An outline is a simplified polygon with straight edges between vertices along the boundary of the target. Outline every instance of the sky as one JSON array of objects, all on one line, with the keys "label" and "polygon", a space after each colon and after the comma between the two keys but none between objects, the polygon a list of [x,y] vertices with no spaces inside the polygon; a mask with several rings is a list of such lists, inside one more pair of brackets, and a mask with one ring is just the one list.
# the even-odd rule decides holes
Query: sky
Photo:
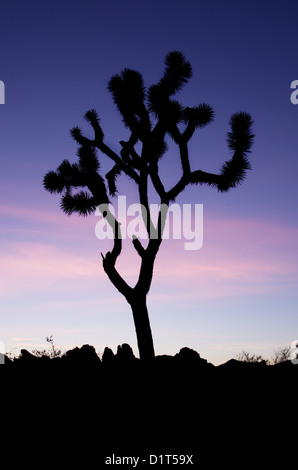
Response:
[{"label": "sky", "polygon": [[[48,348],[45,337],[53,335],[55,345],[63,350],[91,343],[100,355],[107,345],[116,352],[118,344],[129,343],[138,356],[135,333],[130,307],[106,277],[101,264],[101,255],[111,248],[111,240],[99,240],[96,236],[97,214],[82,219],[78,215],[67,216],[60,211],[60,197],[46,192],[42,184],[44,175],[66,159],[76,162],[77,145],[68,131],[78,125],[88,137],[93,135],[83,117],[87,110],[95,108],[100,115],[106,144],[116,151],[121,151],[119,141],[129,137],[107,87],[110,77],[127,67],[142,72],[146,86],[156,83],[162,77],[164,56],[172,50],[180,50],[192,64],[193,76],[177,98],[186,106],[195,106],[203,102],[213,106],[215,121],[195,134],[189,145],[191,168],[217,173],[230,154],[226,142],[230,116],[237,111],[249,112],[253,119],[254,144],[249,158],[252,168],[243,184],[227,193],[219,193],[212,188],[197,186],[188,187],[175,202],[181,204],[203,204],[203,244],[199,250],[185,250],[185,240],[165,239],[157,257],[148,303],[156,354],[176,354],[183,346],[193,348],[211,363],[220,364],[244,350],[269,358],[275,349],[287,345],[298,338],[298,293],[297,140],[298,106],[291,102],[291,83],[298,78],[296,55],[298,3],[294,0],[229,0],[223,1],[131,0],[61,0],[41,1],[3,0],[1,4],[0,27],[0,79],[5,85],[5,103],[0,105],[0,337],[7,352],[17,355],[22,347],[30,350]],[[126,239],[117,265],[124,278],[132,285],[137,279],[138,259],[130,241]],[[161,161],[161,172],[166,188],[170,188],[181,174],[177,149],[170,143],[168,152]],[[129,203],[138,203],[133,181],[120,178],[119,194],[128,196]],[[103,168],[109,163],[100,155]]]}]

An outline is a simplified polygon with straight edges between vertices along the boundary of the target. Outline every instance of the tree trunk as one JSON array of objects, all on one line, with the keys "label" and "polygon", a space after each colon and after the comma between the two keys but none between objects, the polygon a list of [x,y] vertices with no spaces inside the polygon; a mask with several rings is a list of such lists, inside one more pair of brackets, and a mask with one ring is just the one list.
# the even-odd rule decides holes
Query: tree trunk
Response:
[{"label": "tree trunk", "polygon": [[[140,357],[142,361],[151,361],[155,356],[154,348],[146,300],[147,295],[150,289],[153,273],[153,269],[155,258],[162,240],[161,235],[157,238],[153,238],[149,240],[148,246],[145,250],[137,238],[135,236],[132,243],[142,260],[138,281],[134,288],[128,285],[116,269],[115,264],[118,257],[121,252],[122,242],[120,229],[120,225],[108,210],[106,216],[108,221],[112,227],[114,232],[114,245],[111,252],[107,252],[105,257],[102,253],[103,267],[110,280],[117,289],[126,299],[132,309]],[[159,215],[159,224],[162,232],[164,222]]]},{"label": "tree trunk", "polygon": [[152,360],[155,356],[152,334],[150,324],[147,307],[146,299],[146,295],[134,295],[132,301],[129,302],[131,306],[132,310],[136,333],[140,357],[141,360]]}]

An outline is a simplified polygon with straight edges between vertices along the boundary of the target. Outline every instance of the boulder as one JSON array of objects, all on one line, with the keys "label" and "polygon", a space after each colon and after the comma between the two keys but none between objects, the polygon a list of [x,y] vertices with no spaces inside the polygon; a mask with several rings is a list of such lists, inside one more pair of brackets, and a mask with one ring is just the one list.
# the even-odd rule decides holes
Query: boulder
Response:
[{"label": "boulder", "polygon": [[25,349],[21,349],[21,354],[20,359],[32,362],[36,362],[38,359],[38,357],[31,353],[27,350]]},{"label": "boulder", "polygon": [[175,358],[180,360],[187,361],[191,362],[196,361],[198,362],[202,360],[208,362],[204,359],[201,359],[200,354],[196,351],[187,347],[183,347],[175,356]]},{"label": "boulder", "polygon": [[117,349],[117,353],[116,357],[118,361],[125,362],[137,360],[136,359],[132,350],[131,346],[125,343],[120,346],[118,346]]},{"label": "boulder", "polygon": [[110,348],[106,347],[105,346],[104,352],[102,358],[103,365],[104,364],[110,364],[114,362],[115,358],[115,356],[113,352]]},{"label": "boulder", "polygon": [[74,364],[79,364],[77,363],[89,365],[92,364],[98,364],[101,362],[100,359],[96,353],[96,352],[94,347],[87,344],[85,345],[84,345],[80,348],[77,347],[71,350],[68,350],[65,354],[65,360]]},{"label": "boulder", "polygon": [[210,363],[205,359],[200,357],[200,354],[196,351],[192,349],[187,347],[184,347],[174,356],[177,362],[182,364],[187,367],[187,366],[194,367],[192,366],[203,368],[201,367],[210,369],[215,367],[214,365]]}]

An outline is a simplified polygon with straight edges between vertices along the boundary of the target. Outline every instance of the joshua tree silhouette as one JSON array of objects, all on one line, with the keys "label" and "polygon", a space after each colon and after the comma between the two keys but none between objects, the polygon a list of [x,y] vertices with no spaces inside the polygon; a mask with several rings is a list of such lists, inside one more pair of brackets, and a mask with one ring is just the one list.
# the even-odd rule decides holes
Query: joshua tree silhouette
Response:
[{"label": "joshua tree silhouette", "polygon": [[[140,72],[125,68],[120,74],[114,75],[109,82],[108,88],[130,134],[128,140],[120,142],[121,149],[118,154],[104,143],[104,136],[97,112],[93,109],[84,114],[94,131],[94,140],[86,138],[78,127],[71,129],[71,135],[79,145],[78,153],[79,161],[72,164],[67,160],[63,161],[56,171],[49,171],[44,178],[44,188],[49,192],[62,194],[61,207],[64,212],[69,215],[75,212],[85,216],[95,211],[98,206],[112,228],[114,235],[113,249],[102,256],[103,268],[110,280],[131,306],[136,332],[140,358],[147,359],[154,357],[154,348],[146,301],[152,280],[155,259],[161,244],[167,213],[166,207],[190,184],[207,184],[222,192],[227,191],[242,182],[250,165],[247,159],[254,137],[251,132],[252,120],[250,115],[242,112],[233,114],[230,120],[231,132],[228,133],[227,143],[232,153],[232,158],[223,164],[218,174],[207,173],[203,171],[191,169],[188,152],[188,143],[197,128],[203,128],[213,120],[214,114],[212,107],[204,103],[191,108],[183,106],[171,97],[181,90],[191,77],[192,73],[191,65],[179,51],[173,51],[166,56],[164,74],[158,83],[146,89]],[[130,287],[116,269],[116,262],[122,250],[121,226],[109,209],[109,196],[116,196],[117,191],[116,180],[122,172],[136,183],[145,226],[148,232],[149,240],[146,249],[138,238],[134,237],[132,242],[141,260],[139,275],[135,287]],[[177,144],[182,167],[181,176],[170,190],[166,191],[159,172],[159,161],[167,149],[166,140],[167,134]],[[148,193],[148,184],[150,179],[164,209],[159,212],[157,226],[153,224],[149,206]],[[113,161],[113,167],[103,178],[99,173],[100,166],[97,155],[97,150]],[[88,192],[81,190],[73,195],[72,188],[88,188]],[[137,153],[136,146],[137,142],[142,150]]]}]

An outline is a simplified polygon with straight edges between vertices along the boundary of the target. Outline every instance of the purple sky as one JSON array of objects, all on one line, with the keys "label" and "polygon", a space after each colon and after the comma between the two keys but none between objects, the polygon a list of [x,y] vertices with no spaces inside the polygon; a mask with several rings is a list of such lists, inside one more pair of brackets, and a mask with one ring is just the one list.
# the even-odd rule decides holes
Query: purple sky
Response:
[{"label": "purple sky", "polygon": [[[91,0],[5,1],[1,4],[0,33],[0,79],[5,83],[5,104],[0,105],[0,226],[0,339],[9,351],[16,353],[23,347],[30,349],[46,347],[45,337],[53,333],[55,342],[62,350],[89,342],[101,353],[106,345],[115,350],[118,344],[129,342],[137,355],[133,322],[128,304],[109,282],[102,269],[100,252],[109,250],[110,241],[100,241],[95,237],[96,215],[85,219],[74,216],[68,217],[59,210],[59,198],[43,191],[42,182],[45,172],[56,169],[65,157],[75,162],[77,146],[68,132],[75,125],[92,135],[82,116],[88,109],[95,108],[101,116],[106,143],[116,151],[120,150],[119,140],[129,137],[107,89],[109,77],[126,67],[141,71],[147,86],[153,84],[162,76],[164,56],[171,50],[181,50],[193,66],[193,77],[177,98],[188,107],[205,102],[214,107],[215,121],[192,138],[190,150],[192,168],[216,172],[229,157],[226,136],[230,116],[237,111],[248,111],[254,119],[255,142],[250,157],[252,168],[243,185],[223,195],[207,187],[189,187],[176,202],[204,204],[204,244],[199,251],[184,251],[184,240],[165,240],[159,253],[148,303],[157,354],[174,354],[183,346],[190,346],[214,364],[222,363],[244,349],[270,357],[274,349],[298,338],[298,295],[297,140],[298,108],[290,102],[291,81],[298,79],[296,55],[298,5],[296,1],[240,1],[112,0],[105,2]],[[119,263],[119,271],[133,284],[137,271],[137,256],[127,239]],[[170,151],[161,162],[167,188],[174,183],[180,174],[180,166],[174,147],[170,145]],[[135,203],[133,182],[121,180],[120,191]]]}]

